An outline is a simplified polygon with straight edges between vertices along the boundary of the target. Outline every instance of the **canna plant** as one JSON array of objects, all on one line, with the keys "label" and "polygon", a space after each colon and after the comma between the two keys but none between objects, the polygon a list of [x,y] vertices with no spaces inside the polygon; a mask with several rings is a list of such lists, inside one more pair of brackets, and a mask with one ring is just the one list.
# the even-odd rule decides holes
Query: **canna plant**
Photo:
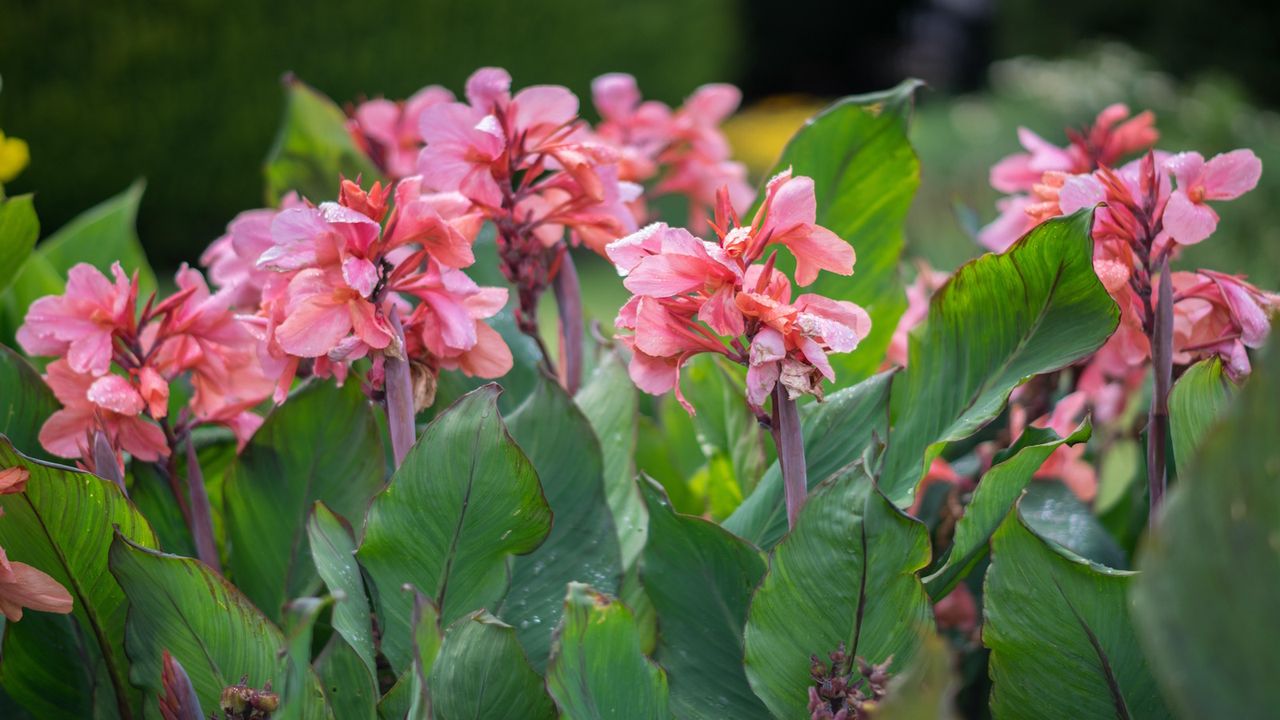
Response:
[{"label": "canna plant", "polygon": [[[1274,705],[1271,593],[1277,574],[1276,405],[1280,352],[1259,356],[1280,298],[1225,272],[1170,270],[1181,246],[1206,240],[1219,220],[1209,203],[1233,198],[1256,186],[1262,167],[1247,149],[1212,158],[1155,151],[1155,118],[1113,105],[1062,148],[1023,131],[1026,150],[992,169],[1004,214],[977,238],[993,251],[946,275],[922,265],[905,285],[902,225],[921,172],[907,135],[915,83],[834,103],[799,130],[756,197],[718,128],[740,101],[733,87],[704,85],[678,109],[642,99],[632,77],[610,73],[592,84],[599,123],[590,124],[569,89],[539,85],[512,93],[507,72],[486,67],[467,81],[464,103],[436,85],[401,103],[378,98],[344,110],[292,78],[286,120],[265,172],[270,207],[245,211],[162,293],[132,231],[138,186],[42,241],[30,196],[0,202],[0,570],[0,710],[14,718],[669,718],[1200,717],[1226,707],[1236,716],[1265,716]],[[631,298],[617,311],[613,332],[586,327],[573,253],[596,252],[612,263]],[[539,323],[538,300],[551,288],[560,316],[551,338]],[[654,198],[684,196],[678,217]],[[1147,461],[1114,471],[1127,452]],[[1223,597],[1231,613],[1203,612]]]}]

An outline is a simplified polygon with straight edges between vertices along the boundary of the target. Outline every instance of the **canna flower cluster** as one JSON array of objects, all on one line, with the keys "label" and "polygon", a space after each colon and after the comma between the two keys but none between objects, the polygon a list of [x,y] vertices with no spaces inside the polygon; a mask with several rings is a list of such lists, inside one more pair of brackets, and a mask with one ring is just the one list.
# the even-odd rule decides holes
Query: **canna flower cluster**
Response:
[{"label": "canna flower cluster", "polygon": [[[729,144],[719,126],[741,103],[741,92],[729,84],[709,84],[696,89],[680,108],[674,110],[659,101],[643,101],[634,76],[622,73],[611,73],[599,77],[592,82],[593,102],[602,119],[595,129],[596,137],[619,151],[620,176],[623,180],[652,185],[646,197],[677,194],[687,197],[689,202],[689,227],[699,233],[707,229],[707,212],[715,205],[718,189],[727,188],[730,204],[737,213],[745,213],[755,193],[747,182],[745,165],[730,160]],[[639,199],[632,205],[638,221],[644,222],[647,212]]]},{"label": "canna flower cluster", "polygon": [[[0,546],[0,612],[9,623],[21,620],[25,608],[46,612],[65,614],[72,612],[74,602],[68,591],[52,577],[42,571],[27,564],[9,560],[4,550]],[[29,472],[20,466],[0,470],[0,495],[22,493],[29,479]],[[3,509],[0,507],[0,522],[3,522]]]},{"label": "canna flower cluster", "polygon": [[273,381],[275,402],[282,402],[299,373],[345,381],[355,360],[372,359],[368,381],[373,390],[380,388],[387,357],[410,361],[419,371],[433,376],[444,368],[489,378],[502,376],[512,365],[511,353],[502,338],[482,321],[498,313],[507,301],[506,289],[478,287],[461,269],[475,262],[471,247],[483,218],[461,194],[425,191],[421,176],[410,176],[389,187],[375,182],[367,191],[352,181],[342,181],[337,201],[314,205],[295,197],[287,198],[281,210],[252,210],[236,218],[202,258],[223,292],[236,299],[242,313],[237,317],[255,340],[262,373]]},{"label": "canna flower cluster", "polygon": [[[122,451],[147,462],[166,458],[198,425],[215,424],[231,428],[242,446],[263,421],[252,409],[270,394],[270,384],[255,359],[254,338],[234,316],[229,292],[212,293],[199,272],[184,266],[176,274],[177,293],[157,303],[154,293],[138,311],[138,275],[128,276],[117,262],[111,269],[111,280],[90,264],[79,264],[70,269],[64,294],[40,298],[31,305],[16,338],[29,355],[57,358],[46,367],[45,381],[63,406],[46,421],[38,436],[46,451],[63,458],[77,458],[91,470],[96,437],[104,437],[123,468]],[[180,380],[192,388],[190,399],[180,408],[170,408],[171,387]]]},{"label": "canna flower cluster", "polygon": [[423,112],[431,106],[455,101],[455,97],[452,92],[438,85],[431,85],[421,89],[406,100],[397,102],[383,98],[367,100],[351,110],[347,128],[356,144],[389,179],[397,180],[415,174],[418,158],[423,145],[420,123]]},{"label": "canna flower cluster", "polygon": [[817,225],[813,180],[787,171],[768,181],[765,200],[749,226],[740,224],[727,190],[720,191],[713,226],[718,241],[703,241],[682,229],[656,223],[608,245],[607,252],[633,296],[620,310],[614,324],[628,333],[619,337],[632,352],[630,375],[639,388],[655,395],[672,390],[688,413],[694,410],[679,392],[679,369],[690,357],[705,352],[716,353],[747,366],[747,401],[758,411],[779,385],[792,400],[804,394],[822,398],[822,379],[835,379],[827,354],[853,351],[870,330],[870,318],[859,305],[806,293],[793,298],[790,279],[775,267],[776,245],[785,246],[796,258],[795,282],[802,286],[812,284],[821,270],[849,276],[856,258],[852,247],[829,230]]}]

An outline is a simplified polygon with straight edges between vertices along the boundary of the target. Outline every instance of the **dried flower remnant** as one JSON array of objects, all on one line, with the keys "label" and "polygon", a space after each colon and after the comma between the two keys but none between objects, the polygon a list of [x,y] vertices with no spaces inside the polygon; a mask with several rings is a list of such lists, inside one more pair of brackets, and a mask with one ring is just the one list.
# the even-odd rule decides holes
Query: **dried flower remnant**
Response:
[{"label": "dried flower remnant", "polygon": [[222,711],[224,720],[269,720],[280,705],[279,696],[272,691],[271,684],[268,680],[261,690],[248,686],[248,676],[243,676],[238,684],[226,687],[221,694],[219,704]]}]

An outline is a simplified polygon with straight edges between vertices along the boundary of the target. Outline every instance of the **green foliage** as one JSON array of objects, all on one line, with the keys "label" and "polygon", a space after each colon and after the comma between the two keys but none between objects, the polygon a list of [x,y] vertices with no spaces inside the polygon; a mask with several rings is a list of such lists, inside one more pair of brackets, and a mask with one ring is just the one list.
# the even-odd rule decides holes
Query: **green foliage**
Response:
[{"label": "green foliage", "polygon": [[1215,422],[1222,416],[1238,388],[1227,375],[1220,359],[1215,357],[1194,364],[1186,370],[1173,386],[1169,398],[1169,420],[1174,460],[1181,474],[1183,467],[1191,464],[1197,448]]},{"label": "green foliage", "polygon": [[371,408],[355,381],[340,389],[331,383],[316,383],[292,395],[286,403],[273,411],[228,471],[224,498],[230,550],[228,568],[238,587],[271,619],[278,620],[285,600],[314,593],[320,582],[308,553],[307,517],[318,500],[342,516],[359,517],[385,480],[381,442]]},{"label": "green foliage", "polygon": [[1094,564],[1036,535],[1016,510],[1010,512],[992,539],[993,561],[986,578],[983,643],[991,651],[990,670],[993,686],[990,707],[995,718],[1039,718],[1065,711],[1080,717],[1163,718],[1169,714],[1149,671],[1127,611],[1127,595],[1135,575]]},{"label": "green foliage", "polygon": [[[0,544],[11,562],[23,562],[45,572],[70,592],[75,604],[69,623],[59,616],[30,623],[9,623],[5,627],[3,684],[6,692],[41,717],[84,717],[87,712],[127,714],[141,703],[141,695],[131,683],[130,664],[137,668],[138,658],[125,649],[125,618],[127,610],[125,592],[108,571],[108,550],[115,532],[143,546],[154,547],[158,541],[147,522],[112,483],[88,474],[32,460],[17,452],[6,438],[0,438],[0,469],[23,468],[30,474],[24,493],[0,495]],[[68,680],[78,674],[54,675],[44,668],[78,668],[90,682],[67,688]]]},{"label": "green foliage", "polygon": [[902,513],[878,491],[861,467],[855,466],[825,481],[811,493],[792,531],[774,548],[767,573],[752,600],[745,632],[745,668],[752,687],[776,717],[800,717],[807,710],[811,655],[824,657],[843,643],[850,657],[858,656],[875,665],[892,659],[891,673],[909,665],[932,619],[929,604],[917,572],[928,564],[930,552],[926,527]]},{"label": "green foliage", "polygon": [[363,177],[368,183],[381,176],[368,157],[357,146],[346,126],[346,116],[334,102],[296,78],[288,77],[285,81],[286,103],[284,120],[264,167],[267,201],[269,205],[278,205],[285,194],[294,191],[305,197],[317,200],[336,198],[338,177]]},{"label": "green foliage", "polygon": [[1274,344],[1221,423],[1207,433],[1197,455],[1184,469],[1139,560],[1143,572],[1133,589],[1134,615],[1153,667],[1181,717],[1258,717],[1280,702],[1270,669],[1276,667],[1275,589],[1280,586],[1280,484],[1280,414],[1274,401],[1280,396],[1280,348]]},{"label": "green foliage", "polygon": [[0,294],[5,292],[34,247],[39,233],[39,222],[35,212],[31,195],[24,195],[0,200]]},{"label": "green foliage", "polygon": [[999,414],[1012,390],[1033,375],[1058,369],[1089,355],[1107,339],[1120,319],[1118,309],[1096,276],[1092,266],[1091,211],[1081,211],[1071,216],[1046,221],[1001,255],[985,255],[961,268],[933,298],[926,325],[909,340],[909,366],[895,386],[893,405],[896,418],[880,482],[886,494],[901,507],[911,503],[917,485],[929,463],[947,443],[968,437]]},{"label": "green foliage", "polygon": [[433,710],[436,720],[479,718],[498,720],[553,720],[556,716],[555,707],[543,684],[542,678],[529,663],[513,628],[485,611],[477,611],[460,619],[447,629],[429,679]]},{"label": "green foliage", "polygon": [[0,431],[18,451],[31,457],[49,458],[38,440],[38,433],[45,420],[61,406],[45,384],[36,370],[24,359],[8,347],[0,345]]},{"label": "green foliage", "polygon": [[562,622],[557,632],[547,672],[547,686],[565,720],[600,720],[624,717],[640,720],[666,720],[673,717],[667,703],[669,694],[666,673],[643,655],[632,612],[615,599],[600,593],[581,583],[569,583]]},{"label": "green foliage", "polygon": [[385,490],[375,498],[368,511],[358,557],[373,582],[383,640],[383,651],[398,672],[410,665],[410,601],[399,589],[408,583],[422,590],[439,609],[441,621],[445,625],[477,609],[489,607],[505,595],[509,582],[507,564],[509,556],[531,553],[545,540],[551,529],[551,510],[543,494],[535,468],[510,437],[497,410],[498,386],[489,384],[465,396],[427,427]]},{"label": "green foliage", "polygon": [[[903,224],[919,181],[919,163],[906,135],[915,91],[922,82],[908,79],[890,91],[844,98],[814,117],[792,137],[770,176],[791,167],[793,174],[814,178],[819,223],[853,245],[857,256],[854,275],[846,278],[824,272],[807,291],[860,304],[872,318],[872,330],[853,353],[832,355],[831,362],[841,384],[852,384],[872,375],[879,367],[898,320],[906,305],[898,264],[904,247]],[[788,271],[793,265],[779,262],[778,267]]]}]

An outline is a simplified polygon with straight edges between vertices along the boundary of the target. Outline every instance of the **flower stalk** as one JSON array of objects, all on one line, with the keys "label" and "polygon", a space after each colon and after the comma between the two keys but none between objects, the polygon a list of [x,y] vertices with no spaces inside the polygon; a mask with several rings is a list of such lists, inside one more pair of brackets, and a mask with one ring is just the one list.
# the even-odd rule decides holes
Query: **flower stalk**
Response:
[{"label": "flower stalk", "polygon": [[[402,464],[414,443],[416,434],[414,393],[409,361],[403,355],[403,349],[399,356],[388,352],[385,356],[385,408],[396,468]],[[405,347],[404,330],[397,311],[394,307],[389,314],[390,323],[396,335],[396,341],[401,349]]]},{"label": "flower stalk", "polygon": [[781,383],[773,388],[772,402],[771,433],[774,441],[783,478],[786,509],[789,529],[793,529],[801,509],[807,497],[807,470],[802,431],[797,405]]},{"label": "flower stalk", "polygon": [[187,467],[187,478],[190,513],[190,527],[199,560],[220,574],[222,570],[213,529],[210,503],[201,468],[191,435],[188,433],[185,440]]},{"label": "flower stalk", "polygon": [[562,384],[570,395],[576,394],[581,384],[582,372],[582,357],[584,333],[580,284],[572,256],[568,248],[564,246],[553,281],[553,289],[560,319],[560,378]]},{"label": "flower stalk", "polygon": [[1152,310],[1154,321],[1150,330],[1150,341],[1154,379],[1153,395],[1149,414],[1147,448],[1147,459],[1149,498],[1149,524],[1154,526],[1157,520],[1158,511],[1162,504],[1167,481],[1167,442],[1169,421],[1168,402],[1172,379],[1173,333],[1173,301],[1172,282],[1167,252],[1160,262],[1157,302]]}]

